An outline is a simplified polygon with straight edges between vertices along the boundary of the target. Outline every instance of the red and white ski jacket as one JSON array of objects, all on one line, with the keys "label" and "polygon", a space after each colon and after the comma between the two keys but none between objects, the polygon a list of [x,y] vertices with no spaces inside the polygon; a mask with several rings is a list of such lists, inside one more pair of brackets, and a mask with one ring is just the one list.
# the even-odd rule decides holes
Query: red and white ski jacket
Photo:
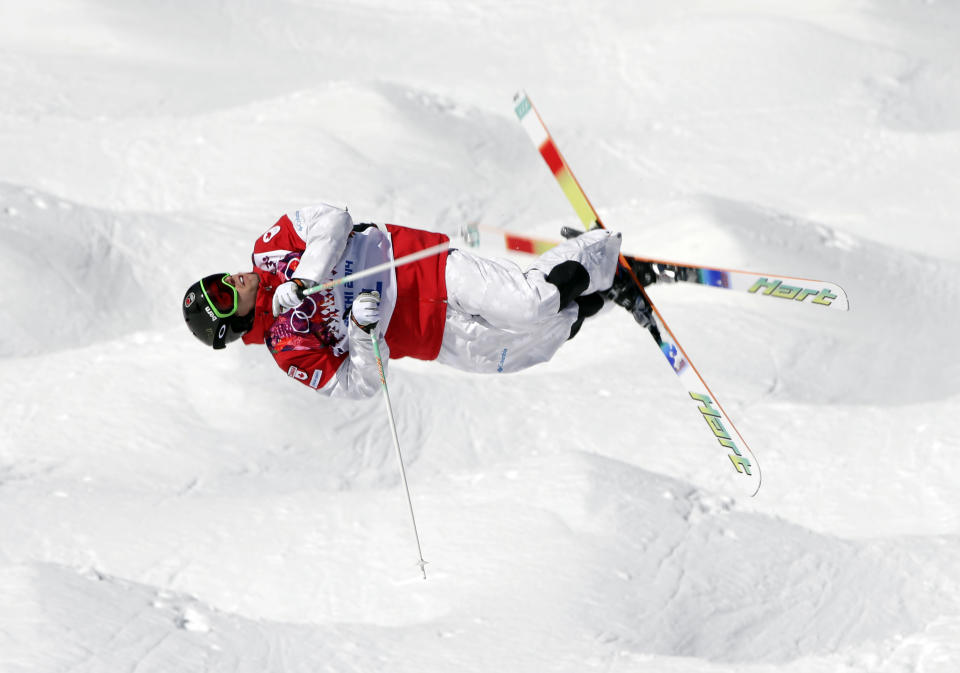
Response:
[{"label": "red and white ski jacket", "polygon": [[252,257],[254,270],[260,278],[253,327],[242,337],[245,344],[265,343],[282,369],[293,378],[324,394],[336,397],[362,398],[372,396],[381,386],[370,336],[349,320],[349,311],[355,298],[363,291],[378,290],[381,297],[381,316],[377,332],[383,335],[380,352],[386,368],[388,358],[412,357],[427,360],[435,359],[440,352],[446,315],[445,252],[350,283],[307,296],[300,306],[273,318],[272,299],[276,287],[294,277],[323,283],[449,240],[442,234],[392,225],[355,225],[347,211],[323,204],[284,215],[256,241]]}]

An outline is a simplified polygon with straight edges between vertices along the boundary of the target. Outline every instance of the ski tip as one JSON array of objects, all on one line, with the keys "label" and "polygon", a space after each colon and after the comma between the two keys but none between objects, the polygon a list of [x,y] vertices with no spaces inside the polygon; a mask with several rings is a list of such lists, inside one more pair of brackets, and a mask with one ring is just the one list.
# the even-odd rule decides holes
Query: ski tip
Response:
[{"label": "ski tip", "polygon": [[755,455],[750,451],[751,455],[754,459],[754,467],[756,471],[756,484],[752,493],[750,493],[750,497],[752,498],[757,496],[761,488],[763,480],[762,477],[762,472],[759,464],[756,460]]},{"label": "ski tip", "polygon": [[[732,441],[728,442],[729,448],[733,448],[734,452],[727,456],[733,464],[731,479],[737,483],[737,490],[752,498],[757,496],[762,485],[762,474],[760,466],[753,451],[747,446],[737,432],[739,448],[737,448]],[[746,454],[740,450],[746,450]]]},{"label": "ski tip", "polygon": [[840,286],[835,284],[838,296],[834,303],[839,310],[848,311],[850,310],[850,304],[848,296],[845,290]]},{"label": "ski tip", "polygon": [[519,120],[523,122],[528,113],[532,110],[532,106],[525,91],[521,89],[514,94],[513,101],[513,106],[514,112]]}]

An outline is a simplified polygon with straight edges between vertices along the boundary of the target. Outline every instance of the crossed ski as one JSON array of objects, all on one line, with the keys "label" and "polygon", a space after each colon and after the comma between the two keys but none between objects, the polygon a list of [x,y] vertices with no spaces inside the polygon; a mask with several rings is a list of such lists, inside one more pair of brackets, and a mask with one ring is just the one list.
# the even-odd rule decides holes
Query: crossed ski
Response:
[{"label": "crossed ski", "polygon": [[[620,264],[637,285],[646,304],[651,310],[651,322],[648,329],[673,370],[678,376],[711,432],[715,441],[725,450],[740,480],[751,496],[756,496],[762,483],[759,462],[681,346],[646,291],[645,286],[655,282],[688,282],[746,292],[760,296],[805,303],[822,308],[848,310],[849,304],[845,292],[837,284],[813,280],[698,266],[680,263],[632,257],[634,266],[621,254]],[[526,93],[522,91],[514,95],[514,109],[523,127],[551,171],[585,228],[605,227],[567,163]],[[535,253],[550,248],[556,242],[521,236],[500,230],[509,249]],[[644,278],[639,278],[633,267],[639,268]]]}]

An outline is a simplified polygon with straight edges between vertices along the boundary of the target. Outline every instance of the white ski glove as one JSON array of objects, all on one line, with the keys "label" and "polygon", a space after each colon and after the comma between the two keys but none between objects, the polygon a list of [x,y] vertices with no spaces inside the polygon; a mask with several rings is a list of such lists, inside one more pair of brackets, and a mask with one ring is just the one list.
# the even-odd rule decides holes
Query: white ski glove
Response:
[{"label": "white ski glove", "polygon": [[274,293],[272,304],[272,311],[275,318],[281,313],[300,305],[303,300],[302,291],[316,285],[314,281],[306,279],[295,278],[280,285]]},{"label": "white ski glove", "polygon": [[351,309],[351,320],[362,330],[369,333],[376,327],[380,317],[380,294],[376,291],[361,293],[354,302]]}]

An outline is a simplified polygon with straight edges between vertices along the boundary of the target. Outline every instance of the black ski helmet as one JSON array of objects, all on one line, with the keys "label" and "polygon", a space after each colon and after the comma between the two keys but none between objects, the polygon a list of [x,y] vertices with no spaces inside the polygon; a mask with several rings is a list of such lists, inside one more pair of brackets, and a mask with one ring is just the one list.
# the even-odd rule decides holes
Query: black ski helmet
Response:
[{"label": "black ski helmet", "polygon": [[252,325],[252,311],[249,316],[241,317],[236,314],[237,308],[236,290],[223,281],[231,274],[226,273],[210,274],[191,285],[185,293],[182,305],[184,319],[192,334],[205,344],[221,350],[227,344],[241,337]]}]

